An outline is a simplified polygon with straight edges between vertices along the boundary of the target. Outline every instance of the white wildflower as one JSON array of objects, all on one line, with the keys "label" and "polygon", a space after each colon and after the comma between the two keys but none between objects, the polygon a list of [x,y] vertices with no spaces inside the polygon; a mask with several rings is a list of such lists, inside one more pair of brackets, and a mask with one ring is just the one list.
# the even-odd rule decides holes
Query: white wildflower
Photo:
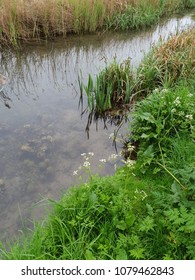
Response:
[{"label": "white wildflower", "polygon": [[100,159],[99,161],[103,163],[106,163],[106,159]]},{"label": "white wildflower", "polygon": [[129,159],[127,159],[126,164],[126,165],[128,168],[132,167],[135,163],[136,161]]},{"label": "white wildflower", "polygon": [[116,154],[111,154],[108,158],[109,162],[110,161],[117,159],[118,155]]},{"label": "white wildflower", "polygon": [[132,167],[136,162],[135,160],[127,159],[126,161],[122,159],[121,158],[121,162],[125,163],[128,168]]},{"label": "white wildflower", "polygon": [[177,111],[176,108],[173,108],[171,111],[171,113],[175,113]]},{"label": "white wildflower", "polygon": [[165,88],[161,90],[161,93],[167,93],[168,91],[169,90]]},{"label": "white wildflower", "polygon": [[180,98],[178,96],[173,103],[177,106],[179,106],[181,103]]},{"label": "white wildflower", "polygon": [[73,172],[73,176],[74,176],[78,175],[78,171],[80,170],[76,170]]},{"label": "white wildflower", "polygon": [[93,152],[89,152],[88,155],[90,156],[94,156],[94,153]]},{"label": "white wildflower", "polygon": [[159,89],[157,88],[156,87],[153,91],[154,94],[159,92]]},{"label": "white wildflower", "polygon": [[82,157],[86,156],[86,153],[82,153],[81,155]]},{"label": "white wildflower", "polygon": [[90,162],[86,161],[83,163],[83,167],[89,168],[90,166]]},{"label": "white wildflower", "polygon": [[132,143],[128,143],[127,146],[128,151],[131,152],[135,150],[135,146],[133,145],[130,144]]},{"label": "white wildflower", "polygon": [[185,117],[189,120],[191,120],[189,121],[193,120],[193,115],[189,114],[191,115],[186,115]]}]

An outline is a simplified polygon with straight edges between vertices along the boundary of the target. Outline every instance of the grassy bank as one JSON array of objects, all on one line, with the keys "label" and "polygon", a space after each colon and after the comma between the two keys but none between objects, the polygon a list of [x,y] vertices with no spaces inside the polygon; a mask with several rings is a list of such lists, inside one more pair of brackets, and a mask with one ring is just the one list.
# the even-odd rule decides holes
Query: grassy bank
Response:
[{"label": "grassy bank", "polygon": [[[186,49],[179,45],[170,43],[178,40],[177,35],[158,47],[161,50],[171,44],[172,52],[164,65],[164,52],[158,51],[158,60],[152,60],[156,47],[140,66],[137,75],[139,79],[143,79],[145,98],[137,101],[128,132],[129,141],[127,148],[129,152],[124,167],[118,169],[113,176],[102,177],[91,175],[89,159],[92,155],[82,155],[84,159],[83,168],[89,175],[89,181],[71,189],[63,196],[61,200],[52,202],[54,210],[44,222],[36,224],[34,231],[23,236],[10,245],[1,246],[0,253],[0,259],[123,259],[195,259],[195,122],[195,113],[194,109],[195,97],[194,53],[192,52],[189,60],[184,56]],[[169,77],[175,77],[172,69],[176,64],[173,58],[180,58],[182,62],[178,68],[180,74],[168,84],[167,77],[163,80],[165,70],[172,64]],[[135,147],[129,139],[133,137],[138,143],[137,160],[133,162],[130,158]],[[190,37],[195,33],[191,30],[182,34],[179,38],[183,38],[183,43],[187,43]],[[157,69],[158,78],[156,81],[156,75],[146,75],[152,69]],[[163,71],[159,73],[160,64]],[[77,170],[74,175],[81,171]]]},{"label": "grassy bank", "polygon": [[121,1],[113,0],[85,0],[81,1],[73,0],[2,0],[0,3],[0,11],[1,15],[0,22],[0,45],[18,45],[19,41],[46,38],[53,38],[57,36],[65,36],[69,33],[80,33],[101,31],[111,29],[119,29],[126,30],[139,28],[152,25],[156,22],[163,16],[171,14],[174,12],[180,12],[187,8],[191,8],[195,7],[195,1],[193,0],[147,0],[140,0],[136,1],[132,0]]}]

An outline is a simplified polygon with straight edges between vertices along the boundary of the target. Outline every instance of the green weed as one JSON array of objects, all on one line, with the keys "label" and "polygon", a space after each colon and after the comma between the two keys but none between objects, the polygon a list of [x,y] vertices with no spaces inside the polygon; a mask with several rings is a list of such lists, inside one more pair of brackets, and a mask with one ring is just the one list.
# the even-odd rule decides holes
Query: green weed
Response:
[{"label": "green weed", "polygon": [[85,90],[87,96],[88,104],[87,108],[90,111],[94,111],[101,114],[108,110],[119,108],[129,103],[134,83],[133,82],[133,76],[130,69],[130,60],[127,60],[120,64],[118,64],[115,59],[114,61],[97,75],[96,74],[95,82],[90,74],[89,75],[88,80],[88,84],[86,85],[80,83],[80,91],[82,99],[83,99],[82,95]]},{"label": "green weed", "polygon": [[92,177],[90,181],[78,187],[72,188],[65,194],[61,200],[52,202],[54,210],[47,221],[43,224],[35,227],[35,231],[31,238],[23,237],[22,241],[10,247],[7,251],[1,245],[1,258],[6,259],[50,259],[54,260],[65,259],[158,259],[194,259],[194,209],[184,206],[174,207],[173,194],[167,183],[166,177],[159,183],[152,179],[140,180],[140,177],[132,175],[131,168],[126,167],[117,171],[114,176],[106,177]]}]

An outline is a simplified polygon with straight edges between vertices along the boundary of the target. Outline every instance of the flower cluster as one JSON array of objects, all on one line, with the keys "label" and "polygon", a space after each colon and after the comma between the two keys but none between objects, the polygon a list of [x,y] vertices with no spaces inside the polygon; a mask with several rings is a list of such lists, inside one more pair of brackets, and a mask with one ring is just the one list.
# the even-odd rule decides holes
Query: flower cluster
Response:
[{"label": "flower cluster", "polygon": [[130,168],[137,162],[135,160],[127,159],[126,161],[124,160],[120,160],[125,163],[128,168]]},{"label": "flower cluster", "polygon": [[191,121],[193,120],[193,115],[191,114],[189,115],[184,116],[187,117],[185,118]]},{"label": "flower cluster", "polygon": [[176,107],[180,106],[181,104],[180,97],[176,97],[176,98],[173,103]]},{"label": "flower cluster", "polygon": [[[91,165],[90,160],[94,155],[94,153],[93,152],[90,152],[86,153],[82,153],[81,156],[83,160],[82,166],[81,164],[78,169],[74,171],[73,170],[73,175],[78,177],[80,169],[81,170],[84,170],[88,172],[90,172]],[[117,165],[117,161],[118,157],[122,157],[122,153],[121,151],[120,155],[112,153],[108,158],[109,159],[101,158],[103,159],[99,159],[99,162],[104,165],[104,164],[108,162],[113,163],[114,163],[114,168],[116,171]],[[134,165],[136,161],[128,159],[126,160],[121,159],[121,163],[122,162],[129,168],[130,168]],[[130,145],[129,148],[132,151],[134,148],[135,147]],[[98,167],[101,168],[102,168],[102,165],[99,164]]]}]

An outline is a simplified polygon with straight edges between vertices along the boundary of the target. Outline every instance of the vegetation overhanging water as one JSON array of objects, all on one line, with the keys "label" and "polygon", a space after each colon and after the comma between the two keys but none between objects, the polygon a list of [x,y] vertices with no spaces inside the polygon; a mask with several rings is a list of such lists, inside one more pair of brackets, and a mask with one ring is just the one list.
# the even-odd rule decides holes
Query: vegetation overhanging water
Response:
[{"label": "vegetation overhanging water", "polygon": [[[103,219],[101,225],[105,231],[111,233],[109,240],[115,240],[116,236],[119,237],[116,250],[112,252],[113,248],[109,248],[108,244],[101,239],[100,238],[100,242],[94,242],[97,241],[95,236],[91,236],[94,243],[90,241],[91,247],[87,246],[88,250],[85,249],[85,246],[79,249],[76,255],[69,255],[73,248],[78,248],[78,242],[80,237],[84,238],[86,242],[89,236],[84,233],[89,231],[93,234],[93,229],[98,228],[96,228],[97,222],[89,218],[89,214],[87,219],[87,214],[79,212],[79,215],[82,214],[80,219],[76,220],[74,216],[72,216],[72,208],[68,208],[68,203],[69,202],[65,201],[66,213],[62,212],[63,203],[59,204],[55,202],[57,209],[60,208],[59,211],[64,216],[65,214],[70,225],[70,230],[76,239],[76,244],[73,239],[71,244],[66,243],[66,248],[61,247],[56,247],[56,243],[59,246],[59,240],[57,237],[62,236],[67,232],[58,232],[58,223],[60,220],[56,220],[57,215],[54,215],[52,225],[56,230],[55,234],[52,236],[52,240],[48,241],[49,247],[52,243],[54,251],[48,252],[48,248],[46,243],[42,243],[41,246],[37,243],[37,247],[30,248],[33,258],[55,258],[69,258],[73,259],[74,258],[78,259],[82,258],[86,259],[101,258],[105,259],[106,258],[123,258],[121,259],[130,258],[140,259],[145,258],[155,258],[159,257],[168,258],[192,258],[194,253],[193,237],[194,231],[192,224],[193,224],[193,217],[194,213],[192,207],[194,198],[193,181],[193,175],[190,175],[190,180],[193,184],[188,186],[186,179],[186,174],[191,173],[189,174],[193,174],[193,152],[190,156],[185,154],[186,150],[184,152],[185,157],[181,160],[186,163],[186,159],[189,158],[186,171],[178,178],[178,174],[181,170],[181,162],[176,157],[174,164],[177,163],[178,165],[178,170],[172,170],[173,166],[173,163],[168,162],[166,158],[169,151],[166,150],[166,141],[170,142],[167,138],[164,144],[164,139],[160,139],[160,132],[164,133],[162,129],[162,123],[155,123],[154,121],[156,113],[154,109],[154,114],[152,119],[151,109],[152,108],[148,107],[150,111],[140,117],[140,113],[137,114],[137,122],[140,126],[140,121],[144,122],[143,128],[147,127],[149,134],[147,135],[146,131],[139,131],[139,126],[136,126],[136,121],[134,130],[135,136],[138,131],[137,137],[142,139],[142,142],[146,144],[146,146],[143,145],[140,149],[139,156],[141,158],[141,162],[138,162],[139,170],[145,171],[146,169],[149,174],[144,180],[143,185],[138,188],[138,182],[135,178],[135,182],[134,184],[132,175],[136,175],[139,180],[142,176],[139,172],[136,174],[136,170],[134,165],[131,161],[127,161],[127,167],[118,171],[114,177],[110,177],[111,183],[114,180],[115,191],[111,190],[111,193],[107,193],[107,198],[101,196],[102,191],[106,195],[105,190],[106,192],[107,188],[111,189],[109,178],[105,179],[91,177],[91,181],[89,185],[84,184],[83,188],[81,188],[81,192],[85,193],[87,191],[83,198],[82,203],[87,203],[88,207],[87,212],[88,213],[90,208],[93,215]],[[193,129],[194,109],[188,104],[192,104],[192,102],[194,87],[193,81],[194,79],[193,74],[192,77],[188,76],[188,83],[185,79],[186,72],[184,71],[184,77],[181,78],[179,74],[178,82],[180,83],[177,89],[177,82],[171,85],[169,79],[161,83],[160,89],[155,83],[155,79],[156,75],[154,72],[149,74],[154,78],[148,77],[147,77],[148,69],[143,67],[144,72],[147,78],[146,82],[148,82],[148,78],[150,78],[149,83],[148,91],[154,91],[154,100],[158,98],[162,99],[162,94],[167,94],[165,105],[162,101],[162,105],[167,109],[167,104],[171,105],[171,104],[176,106],[171,108],[172,112],[168,112],[168,116],[173,116],[171,125],[176,133],[177,137],[174,138],[171,131],[171,137],[173,142],[178,144],[178,146],[170,144],[172,148],[171,153],[175,155],[176,148],[181,151],[182,145],[184,146],[185,140],[185,132],[190,133],[193,140]],[[154,257],[154,251],[147,249],[150,244],[150,237],[154,228],[156,229],[159,228],[159,235],[160,235],[162,228],[155,224],[159,218],[159,216],[154,217],[153,213],[155,208],[158,209],[159,205],[162,209],[162,205],[158,204],[159,195],[162,198],[168,199],[168,202],[164,206],[164,211],[162,216],[160,216],[163,227],[166,227],[169,242],[168,240],[167,244],[163,238],[163,241],[169,249],[168,252],[170,253],[162,254],[167,250],[164,245],[162,252],[156,252],[156,257]],[[138,219],[136,227],[135,216],[133,210],[132,205],[134,205],[136,212],[137,210],[136,205],[142,211],[143,209],[143,214],[147,210],[148,216],[144,218],[144,222],[141,226],[141,233],[145,238],[147,235],[146,243],[139,246],[138,245],[142,239],[142,236],[137,234],[136,228],[139,228],[140,230],[140,220]],[[170,176],[173,180],[171,187],[171,193],[168,192],[166,197],[165,193],[157,191],[162,188],[162,184],[159,184],[157,179],[152,175],[160,173],[158,172],[162,172],[164,176],[164,189],[171,183]],[[148,204],[147,209],[146,210],[141,202],[147,199],[148,184],[151,184],[151,181],[154,185],[154,190],[152,190],[151,201],[155,198],[156,200],[156,207],[154,203],[154,205]],[[127,206],[121,205],[121,206],[124,211],[122,216],[118,216],[117,212],[115,208],[120,208],[120,197],[123,202],[127,201]],[[107,207],[110,213],[104,212],[104,203],[110,202],[114,203],[116,200],[117,204],[110,208]],[[184,65],[189,66],[189,71],[194,69],[194,65],[189,64],[186,56],[185,55],[186,60],[185,63],[178,64],[179,68]],[[177,110],[182,103],[184,110],[183,114],[178,120]],[[43,232],[42,226],[38,226],[37,233],[35,233],[35,239],[32,240],[32,244],[35,244],[35,240],[37,241],[36,236]],[[162,112],[157,109],[158,117],[161,112],[162,116],[162,120],[167,118],[167,113],[162,108]],[[175,223],[175,227],[171,228],[172,220],[174,215],[178,215],[178,223]],[[80,222],[84,225],[81,228],[81,232],[72,232]],[[146,109],[150,104],[154,102],[149,100],[147,105],[147,98],[146,100],[146,104],[143,103],[143,107],[141,107],[140,111],[143,112],[143,108]],[[121,193],[121,187],[123,186],[124,178],[126,178],[124,188],[125,193],[119,194],[116,189],[120,186],[119,190]],[[133,236],[128,236],[127,234],[132,226],[132,224],[135,229]],[[135,194],[136,199],[129,204],[128,196],[134,194]],[[108,225],[108,221],[106,222],[106,218],[112,219],[113,223],[110,226],[114,228],[106,228]],[[21,248],[17,244],[13,251],[13,256],[17,258],[17,248]],[[27,257],[28,251],[27,253],[25,247],[24,250],[21,254],[19,258]],[[87,172],[90,172],[89,165],[86,164],[87,160],[84,161],[84,166],[87,170]],[[147,168],[148,164],[152,169],[154,170],[154,174],[150,174]],[[128,193],[128,187],[130,184],[132,186],[131,190],[133,193]],[[153,135],[154,125],[156,125],[156,129],[157,135]],[[157,138],[157,151],[155,145],[153,145],[153,141]],[[190,151],[193,151],[194,147],[190,141]],[[167,132],[165,128],[165,134],[168,139],[169,127]],[[50,233],[45,231],[46,236],[45,241],[50,234]],[[176,238],[178,246],[172,246],[172,243],[175,243]],[[89,219],[90,223],[84,222],[83,224],[82,219],[87,220]],[[164,217],[171,223],[165,224]],[[75,204],[75,211],[81,207]],[[70,202],[72,205],[74,198],[70,197]],[[78,190],[75,190],[76,197],[79,195]],[[100,212],[99,205],[103,205],[103,208]],[[159,154],[160,158],[159,159],[153,156]],[[70,218],[69,220],[67,210],[70,211]],[[131,152],[132,147],[129,144],[128,148]],[[177,118],[177,122],[175,123],[174,113]],[[61,220],[60,224],[64,224],[65,220]],[[182,235],[177,234],[178,228]],[[103,243],[102,250],[98,247]],[[151,82],[155,84],[151,88],[150,89]],[[47,249],[45,256],[43,248]],[[184,219],[181,227],[180,220]],[[160,239],[156,239],[156,243],[157,245]],[[149,127],[151,123],[151,132],[150,134]],[[37,250],[37,257],[35,255],[35,250]],[[159,78],[159,71],[157,74],[157,78]],[[157,99],[157,103],[159,106],[159,99]],[[172,95],[172,99],[169,98],[169,95]],[[4,256],[6,256],[5,251],[3,252]],[[182,128],[180,136],[180,127]],[[150,63],[148,68],[152,68],[151,67]],[[97,188],[98,184],[100,187],[100,189]],[[185,71],[185,67],[181,69]],[[84,188],[88,187],[84,192]],[[146,122],[149,124],[146,127]],[[170,175],[167,178],[166,174]],[[133,190],[133,183],[135,188]],[[89,190],[90,185],[92,189]],[[155,185],[156,187],[156,193],[155,193]],[[92,188],[98,189],[96,191]],[[154,242],[154,236],[152,236],[153,240]],[[99,213],[100,216],[95,214]],[[147,141],[149,141],[149,146],[147,142]],[[155,197],[152,197],[153,193]],[[126,215],[128,212],[128,218]],[[136,243],[134,239],[137,239]],[[86,243],[82,242],[82,245]],[[65,251],[61,250],[64,248]],[[173,208],[171,211],[171,206]],[[8,259],[10,257],[7,255]],[[151,192],[151,189],[148,190]],[[139,200],[141,203],[138,203]],[[87,155],[83,155],[84,157]],[[145,181],[146,185],[144,185]],[[110,197],[112,198],[110,201]],[[84,252],[81,254],[79,253]]]},{"label": "vegetation overhanging water", "polygon": [[[151,53],[140,66],[138,73],[142,74],[142,79],[147,86],[147,96],[136,104],[130,131],[139,143],[139,148],[136,161],[127,157],[125,166],[117,170],[113,176],[102,177],[91,174],[90,160],[94,153],[82,154],[84,165],[75,172],[76,176],[83,168],[89,175],[89,181],[69,190],[60,201],[51,201],[54,207],[54,212],[49,215],[49,219],[43,223],[38,223],[30,239],[24,235],[22,241],[13,244],[7,252],[2,246],[1,253],[3,258],[10,259],[97,259],[184,259],[195,259],[195,220],[195,195],[195,169],[194,165],[195,153],[195,118],[194,111],[195,93],[194,74],[195,66],[193,58],[195,54],[194,42],[195,30],[191,29],[178,36],[174,36],[166,43],[153,49]],[[130,155],[135,148],[130,142],[128,148]],[[174,80],[171,78],[174,72]],[[165,76],[163,70],[167,71]],[[106,163],[102,160],[102,164]]]}]

